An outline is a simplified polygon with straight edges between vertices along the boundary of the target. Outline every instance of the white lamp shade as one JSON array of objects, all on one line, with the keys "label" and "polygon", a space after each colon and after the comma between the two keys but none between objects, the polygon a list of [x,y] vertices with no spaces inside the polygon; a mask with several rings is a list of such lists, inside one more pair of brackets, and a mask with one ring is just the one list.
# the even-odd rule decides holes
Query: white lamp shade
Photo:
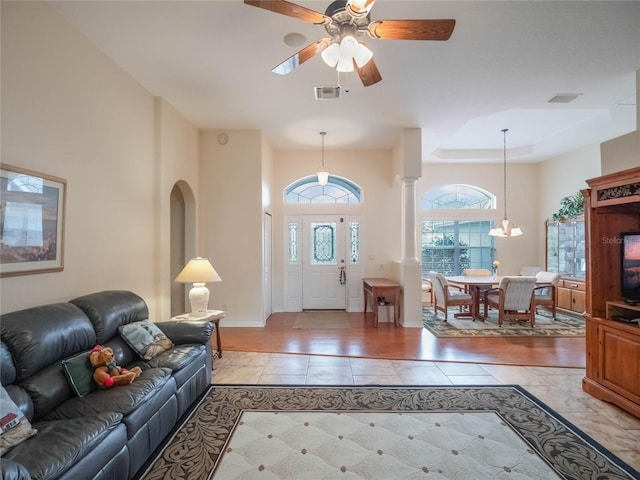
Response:
[{"label": "white lamp shade", "polygon": [[205,285],[206,282],[218,282],[222,281],[210,262],[204,258],[198,257],[190,260],[176,278],[175,281],[181,283],[194,283],[189,293],[189,299],[191,306],[190,317],[196,317],[205,316],[207,312],[210,292]]},{"label": "white lamp shade", "polygon": [[356,49],[355,56],[354,54],[354,59],[359,68],[361,68],[369,62],[373,56],[373,52],[367,47],[363,43],[358,43]]},{"label": "white lamp shade", "polygon": [[321,56],[324,61],[328,66],[332,67],[336,66],[340,58],[340,47],[338,43],[333,43],[328,47],[322,51]]},{"label": "white lamp shade", "polygon": [[175,281],[179,283],[197,283],[218,282],[222,281],[220,277],[211,264],[208,259],[204,258],[198,257],[190,260],[176,278]]},{"label": "white lamp shade", "polygon": [[317,173],[318,183],[322,186],[326,186],[328,182],[329,174],[328,170],[324,169],[325,170],[319,170]]},{"label": "white lamp shade", "polygon": [[338,72],[348,73],[354,71],[353,61],[353,57],[341,57],[338,63],[336,68]]}]

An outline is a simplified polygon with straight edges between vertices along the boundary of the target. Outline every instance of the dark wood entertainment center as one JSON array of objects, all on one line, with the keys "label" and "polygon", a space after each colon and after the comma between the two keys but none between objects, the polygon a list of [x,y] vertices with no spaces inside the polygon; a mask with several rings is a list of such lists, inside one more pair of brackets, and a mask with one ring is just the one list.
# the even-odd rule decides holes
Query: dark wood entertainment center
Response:
[{"label": "dark wood entertainment center", "polygon": [[589,188],[582,191],[585,198],[585,231],[587,248],[586,297],[586,319],[587,327],[586,340],[587,356],[586,375],[582,381],[584,391],[602,400],[615,404],[633,415],[640,417],[640,325],[615,321],[611,317],[619,315],[640,317],[640,305],[634,306],[625,303],[621,293],[621,272],[620,233],[640,230],[640,167],[587,180]]}]

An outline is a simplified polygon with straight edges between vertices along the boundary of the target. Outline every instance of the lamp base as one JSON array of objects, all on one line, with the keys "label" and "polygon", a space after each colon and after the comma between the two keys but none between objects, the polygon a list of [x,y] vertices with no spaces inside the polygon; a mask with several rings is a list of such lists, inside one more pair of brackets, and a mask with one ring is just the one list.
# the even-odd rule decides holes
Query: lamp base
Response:
[{"label": "lamp base", "polygon": [[205,285],[205,283],[194,283],[192,288],[189,293],[189,299],[191,307],[190,317],[196,317],[205,316],[208,308],[209,296],[210,294],[208,289]]}]

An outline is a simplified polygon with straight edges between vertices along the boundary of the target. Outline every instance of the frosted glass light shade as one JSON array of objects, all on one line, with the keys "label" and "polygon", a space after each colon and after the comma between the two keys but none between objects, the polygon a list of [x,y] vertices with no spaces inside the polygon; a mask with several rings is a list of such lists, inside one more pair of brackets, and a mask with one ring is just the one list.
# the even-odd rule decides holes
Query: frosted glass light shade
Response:
[{"label": "frosted glass light shade", "polygon": [[327,169],[320,169],[317,173],[318,183],[322,186],[326,186],[328,182],[328,180],[330,173]]},{"label": "frosted glass light shade", "polygon": [[373,56],[373,52],[369,49],[362,43],[358,43],[354,57],[354,59],[359,68],[361,68],[369,62]]},{"label": "frosted glass light shade", "polygon": [[523,235],[523,231],[518,227],[512,224],[505,218],[501,221],[501,226],[492,228],[489,232],[489,236],[502,237],[514,237]]},{"label": "frosted glass light shade", "polygon": [[337,64],[340,58],[340,47],[338,43],[333,43],[328,47],[322,51],[321,56],[323,60],[328,66],[332,67],[336,67]]}]

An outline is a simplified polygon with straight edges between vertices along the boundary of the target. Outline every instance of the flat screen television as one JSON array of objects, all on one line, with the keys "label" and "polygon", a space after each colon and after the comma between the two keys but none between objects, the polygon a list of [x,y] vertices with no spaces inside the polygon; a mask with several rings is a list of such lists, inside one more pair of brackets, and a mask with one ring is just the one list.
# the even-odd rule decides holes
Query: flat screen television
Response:
[{"label": "flat screen television", "polygon": [[625,232],[621,234],[621,293],[622,297],[630,303],[635,302],[640,303],[640,232]]}]

